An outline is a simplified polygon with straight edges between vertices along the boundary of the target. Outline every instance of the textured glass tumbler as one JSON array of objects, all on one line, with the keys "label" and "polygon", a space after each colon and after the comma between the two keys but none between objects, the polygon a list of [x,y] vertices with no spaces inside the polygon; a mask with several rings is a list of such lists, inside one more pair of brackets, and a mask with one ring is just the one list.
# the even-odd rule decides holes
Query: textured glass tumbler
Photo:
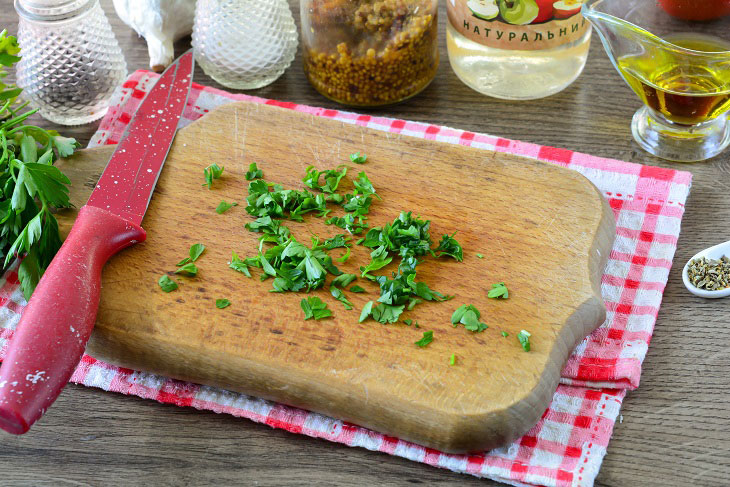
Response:
[{"label": "textured glass tumbler", "polygon": [[297,29],[286,0],[197,0],[192,44],[195,49],[196,60],[207,74],[224,86],[236,89],[253,89],[265,86],[278,79],[290,65],[294,58],[298,42]]},{"label": "textured glass tumbler", "polygon": [[107,112],[111,95],[118,84],[126,77],[127,71],[125,60],[107,19],[97,0],[15,0],[15,6],[20,18],[18,35],[22,58],[17,67],[17,84],[24,89],[22,96],[47,120],[64,125],[79,125],[99,119]]}]

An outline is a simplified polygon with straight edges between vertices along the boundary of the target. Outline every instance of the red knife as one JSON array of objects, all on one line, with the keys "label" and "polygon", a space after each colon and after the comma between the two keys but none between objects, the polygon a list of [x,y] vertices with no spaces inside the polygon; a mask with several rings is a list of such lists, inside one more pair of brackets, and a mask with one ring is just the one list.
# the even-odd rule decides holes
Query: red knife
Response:
[{"label": "red knife", "polygon": [[41,417],[58,396],[80,361],[93,328],[99,304],[102,268],[109,258],[122,249],[145,240],[146,234],[140,225],[161,171],[186,103],[191,84],[194,63],[192,51],[188,51],[165,71],[141,103],[88,201],[80,210],[74,226],[40,281],[21,317],[0,370],[0,428],[15,434],[23,434]]}]

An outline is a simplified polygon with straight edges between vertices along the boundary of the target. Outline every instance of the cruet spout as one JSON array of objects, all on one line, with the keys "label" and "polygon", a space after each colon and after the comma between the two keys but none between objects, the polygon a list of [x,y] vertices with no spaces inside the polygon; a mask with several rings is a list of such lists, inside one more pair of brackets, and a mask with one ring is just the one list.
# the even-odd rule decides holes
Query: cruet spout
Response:
[{"label": "cruet spout", "polygon": [[645,105],[635,115],[632,126],[632,132],[639,145],[656,156],[677,161],[697,161],[707,159],[722,152],[730,143],[730,124],[727,119],[730,108],[730,0],[698,2],[691,0],[588,0],[582,7],[583,16],[595,27],[610,59],[624,80]]}]

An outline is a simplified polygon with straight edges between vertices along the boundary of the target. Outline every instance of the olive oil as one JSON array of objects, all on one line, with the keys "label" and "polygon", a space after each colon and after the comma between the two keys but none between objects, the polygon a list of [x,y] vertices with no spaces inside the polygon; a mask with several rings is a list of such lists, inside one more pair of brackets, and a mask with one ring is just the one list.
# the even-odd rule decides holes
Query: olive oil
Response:
[{"label": "olive oil", "polygon": [[645,104],[672,122],[683,125],[694,125],[713,119],[730,111],[730,47],[730,41],[716,37],[697,34],[677,34],[664,39],[677,46],[704,53],[726,53],[727,55],[710,56],[699,54],[695,57],[684,55],[680,56],[667,49],[648,49],[641,54],[624,56],[618,59],[618,66],[627,82]]}]

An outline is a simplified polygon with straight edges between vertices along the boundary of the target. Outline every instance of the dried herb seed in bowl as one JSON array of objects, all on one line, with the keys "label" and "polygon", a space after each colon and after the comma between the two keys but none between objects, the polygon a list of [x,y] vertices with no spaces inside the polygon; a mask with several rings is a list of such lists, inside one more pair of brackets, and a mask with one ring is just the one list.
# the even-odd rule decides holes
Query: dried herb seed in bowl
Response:
[{"label": "dried herb seed in bowl", "polygon": [[693,259],[688,266],[688,276],[691,283],[697,288],[710,291],[722,290],[730,287],[730,257],[724,256],[719,259],[709,259],[705,257]]}]

